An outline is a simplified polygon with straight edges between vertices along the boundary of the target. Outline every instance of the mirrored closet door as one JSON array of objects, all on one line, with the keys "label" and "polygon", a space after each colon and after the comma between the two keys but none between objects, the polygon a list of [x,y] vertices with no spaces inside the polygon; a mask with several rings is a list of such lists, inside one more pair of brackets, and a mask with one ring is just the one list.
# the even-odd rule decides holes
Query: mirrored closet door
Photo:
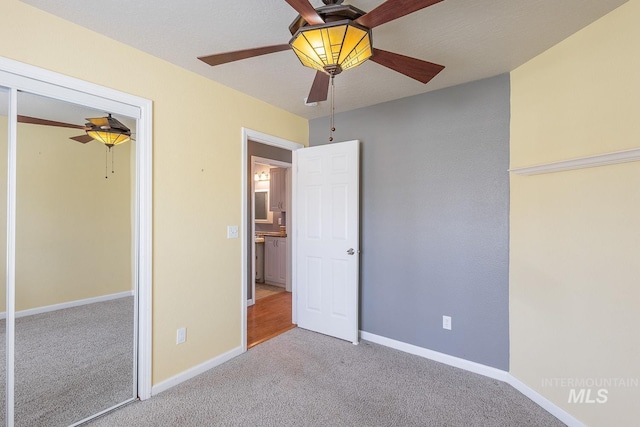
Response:
[{"label": "mirrored closet door", "polygon": [[[7,406],[2,412],[2,425],[29,426],[69,426],[135,399],[137,395],[136,331],[137,307],[135,272],[135,145],[136,119],[93,108],[17,90],[15,183],[15,204],[14,283],[6,283],[13,293],[14,343],[8,342],[14,357],[12,381],[6,381],[5,370],[2,392],[9,405],[13,399],[12,410]],[[97,132],[113,119],[130,131],[132,138],[116,145],[88,136],[87,119],[95,119]],[[0,168],[4,181],[0,185],[5,193],[11,172],[7,170],[7,115],[5,111],[1,127],[4,159]],[[11,383],[13,393],[5,393],[5,383]],[[4,250],[12,247],[3,235]],[[6,194],[0,194],[6,205]]]},{"label": "mirrored closet door", "polygon": [[[7,205],[7,173],[8,133],[9,89],[4,87],[0,86],[0,272],[3,285],[6,283],[6,261],[7,237],[6,233],[7,229],[6,225]],[[0,293],[0,390],[0,426],[6,425],[6,387],[6,331],[7,325],[6,316],[7,312],[6,295],[6,286],[2,286]]]},{"label": "mirrored closet door", "polygon": [[[70,425],[135,397],[135,313],[133,277],[133,238],[134,141],[130,140],[111,147],[87,136],[84,127],[89,118],[108,123],[110,113],[19,91],[18,108],[16,183],[15,304],[15,426]],[[135,132],[135,120],[119,116],[114,118]]]}]

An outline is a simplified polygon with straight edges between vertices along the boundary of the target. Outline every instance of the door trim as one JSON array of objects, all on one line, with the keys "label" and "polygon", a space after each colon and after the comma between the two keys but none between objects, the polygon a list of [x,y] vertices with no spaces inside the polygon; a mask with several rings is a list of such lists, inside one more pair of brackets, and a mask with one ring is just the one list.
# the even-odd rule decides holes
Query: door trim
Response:
[{"label": "door trim", "polygon": [[[6,58],[0,56],[0,84],[14,90],[18,89],[60,100],[94,107],[137,118],[136,159],[135,218],[134,249],[134,286],[137,290],[138,317],[137,321],[137,352],[138,388],[137,393],[142,401],[151,397],[152,373],[152,303],[152,125],[152,101],[92,83]],[[8,217],[12,217],[15,207],[15,198],[9,196]],[[13,285],[15,280],[7,264],[7,287],[10,280]],[[15,146],[15,129],[11,132],[9,144]],[[9,195],[15,191],[15,180],[8,176],[13,188],[9,188]],[[9,257],[14,255],[15,245],[7,248]],[[7,350],[7,359],[12,358],[13,348]],[[10,233],[15,232],[15,221],[12,226]],[[10,315],[8,306],[6,315]],[[12,172],[15,174],[15,163]],[[11,302],[7,298],[7,305]]]},{"label": "door trim", "polygon": [[[247,180],[248,171],[251,166],[251,162],[248,158],[248,141],[250,140],[267,145],[280,148],[294,152],[304,146],[300,144],[281,138],[247,128],[242,127],[241,146],[241,223],[245,229],[248,222],[248,209],[247,196],[249,188],[249,184]],[[247,234],[241,234],[241,278],[240,282],[241,288],[241,299],[240,303],[241,309],[241,345],[243,353],[247,351],[247,285],[248,279],[247,275],[249,250]],[[292,247],[294,240],[293,235],[295,231],[295,212],[292,208],[291,212],[287,212],[288,229],[287,234],[292,245],[288,245],[288,251],[291,250],[287,257],[291,260],[296,248]],[[292,273],[291,275],[292,291],[295,296],[295,263],[292,262],[291,269]],[[294,324],[296,317],[296,305],[295,298],[292,298],[292,312]],[[288,200],[289,206],[293,206],[293,200]],[[248,233],[254,230],[247,230]]]}]

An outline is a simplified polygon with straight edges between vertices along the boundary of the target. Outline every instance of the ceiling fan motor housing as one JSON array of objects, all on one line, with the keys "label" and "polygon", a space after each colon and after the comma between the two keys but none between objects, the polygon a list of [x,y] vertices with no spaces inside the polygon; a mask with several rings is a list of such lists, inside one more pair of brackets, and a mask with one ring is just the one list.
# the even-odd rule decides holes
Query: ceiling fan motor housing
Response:
[{"label": "ceiling fan motor housing", "polygon": [[[289,28],[293,37],[289,43],[304,66],[323,71],[329,75],[334,76],[349,68],[359,65],[372,55],[372,43],[371,30],[353,21],[367,13],[350,5],[341,5],[342,0],[323,0],[326,5],[315,10],[325,23],[315,25],[311,25],[300,15],[293,21]],[[343,44],[347,39],[356,40],[356,44],[352,44],[346,50],[342,50]],[[331,37],[341,40],[338,44],[340,48],[336,50]],[[305,42],[298,40],[312,37]],[[363,44],[358,41],[363,39],[367,40]],[[309,52],[316,50],[316,56]],[[319,36],[322,31],[325,36]],[[322,37],[323,42],[318,41]]]},{"label": "ceiling fan motor housing", "polygon": [[[330,23],[338,21],[347,20],[355,21],[357,19],[366,14],[367,13],[351,5],[341,5],[342,0],[338,0],[334,2],[330,0],[324,1],[327,6],[323,6],[316,9],[317,12],[324,21],[326,23]],[[299,14],[289,27],[290,33],[294,36],[301,28],[309,26],[309,25]]]}]

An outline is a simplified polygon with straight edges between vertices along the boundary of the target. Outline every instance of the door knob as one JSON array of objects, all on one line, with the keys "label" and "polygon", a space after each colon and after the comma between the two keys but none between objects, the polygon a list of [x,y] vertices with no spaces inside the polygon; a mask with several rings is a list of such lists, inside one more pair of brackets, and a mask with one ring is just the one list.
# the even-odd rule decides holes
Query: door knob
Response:
[{"label": "door knob", "polygon": [[347,254],[350,255],[354,255],[355,252],[353,248],[351,248],[347,250]]}]

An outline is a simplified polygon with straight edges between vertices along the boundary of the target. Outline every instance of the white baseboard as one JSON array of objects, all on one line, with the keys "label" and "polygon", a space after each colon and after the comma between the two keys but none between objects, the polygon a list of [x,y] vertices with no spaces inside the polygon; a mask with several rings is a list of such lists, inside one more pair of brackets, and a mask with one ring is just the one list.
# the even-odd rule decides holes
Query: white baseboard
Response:
[{"label": "white baseboard", "polygon": [[364,331],[360,331],[360,337],[365,340],[379,344],[405,352],[419,356],[442,363],[502,381],[506,382],[509,375],[507,371],[502,370],[485,365],[424,348],[370,333]]},{"label": "white baseboard", "polygon": [[[51,305],[18,311],[15,316],[17,318],[65,309],[94,303],[107,301],[126,297],[133,296],[133,291],[127,291],[123,292],[84,299]],[[6,319],[6,312],[0,312],[0,319]]]},{"label": "white baseboard", "polygon": [[152,386],[151,394],[153,396],[164,391],[169,389],[174,386],[190,379],[229,360],[243,353],[241,345],[231,350],[201,364],[180,373],[157,384]]},{"label": "white baseboard", "polygon": [[360,330],[360,337],[365,340],[442,363],[504,382],[510,385],[533,401],[541,407],[564,423],[571,427],[586,427],[585,425],[567,412],[516,378],[512,376],[509,372],[446,354],[424,348]]},{"label": "white baseboard", "polygon": [[510,374],[506,382],[512,386],[537,404],[551,414],[570,427],[586,427],[586,425],[578,420],[570,414],[528,386]]}]

